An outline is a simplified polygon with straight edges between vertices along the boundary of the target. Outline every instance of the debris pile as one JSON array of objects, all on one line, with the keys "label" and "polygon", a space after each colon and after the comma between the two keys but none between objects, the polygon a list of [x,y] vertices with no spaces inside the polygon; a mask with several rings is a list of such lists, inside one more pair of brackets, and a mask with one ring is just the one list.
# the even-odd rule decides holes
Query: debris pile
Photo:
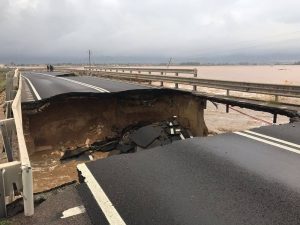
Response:
[{"label": "debris pile", "polygon": [[169,144],[175,141],[181,140],[193,137],[189,129],[184,128],[178,121],[176,116],[168,120],[150,124],[142,124],[142,123],[131,125],[123,130],[117,137],[113,138],[107,138],[106,140],[102,140],[96,141],[87,147],[78,147],[72,150],[68,148],[64,153],[60,160],[63,161],[71,158],[80,157],[80,160],[92,160],[91,153],[98,151],[103,152],[109,152],[109,156],[118,154],[131,153],[137,152],[152,148]]}]

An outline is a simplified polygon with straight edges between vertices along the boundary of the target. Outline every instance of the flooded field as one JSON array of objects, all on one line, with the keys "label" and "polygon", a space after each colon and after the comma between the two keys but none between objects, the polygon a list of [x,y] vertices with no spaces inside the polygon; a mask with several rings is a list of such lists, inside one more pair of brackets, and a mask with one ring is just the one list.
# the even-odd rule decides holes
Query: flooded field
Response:
[{"label": "flooded field", "polygon": [[[255,66],[251,65],[251,66],[193,66],[171,66],[168,68],[189,68],[191,69],[196,68],[198,71],[198,78],[209,79],[223,80],[240,81],[260,83],[283,84],[296,85],[300,85],[300,65],[275,65]],[[161,68],[167,68],[165,67],[158,67]]]}]

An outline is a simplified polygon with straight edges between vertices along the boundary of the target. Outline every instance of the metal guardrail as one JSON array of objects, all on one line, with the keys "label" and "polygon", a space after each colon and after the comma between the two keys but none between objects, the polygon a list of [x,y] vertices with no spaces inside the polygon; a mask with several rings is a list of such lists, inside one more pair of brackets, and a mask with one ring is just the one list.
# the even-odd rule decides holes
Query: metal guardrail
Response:
[{"label": "metal guardrail", "polygon": [[175,88],[178,88],[178,84],[184,84],[193,86],[193,90],[196,91],[198,86],[218,89],[227,90],[227,95],[229,95],[229,92],[232,91],[244,92],[262,94],[271,95],[275,95],[275,101],[277,101],[279,96],[291,97],[300,98],[300,86],[289,85],[269,84],[256,83],[231,81],[219,80],[203,79],[192,77],[184,77],[164,75],[160,75],[133,73],[116,72],[100,71],[95,71],[97,75],[110,78],[127,79],[142,81],[150,81],[148,82],[156,81],[160,81],[162,87],[164,82],[175,83]]},{"label": "metal guardrail", "polygon": [[[22,122],[21,99],[22,80],[19,71],[15,69],[15,73],[13,76],[7,75],[6,98],[6,119],[0,121],[1,132],[4,144],[4,149],[7,156],[7,162],[0,164],[0,217],[6,217],[7,215],[6,205],[15,200],[15,194],[20,192],[23,197],[24,207],[24,212],[25,216],[30,216],[34,214],[33,193],[33,186],[32,171],[27,149],[24,136]],[[13,150],[12,135],[16,133],[18,145],[18,157],[14,158]]]},{"label": "metal guardrail", "polygon": [[150,68],[130,67],[102,67],[93,66],[89,67],[84,67],[85,70],[97,71],[112,72],[130,72],[128,73],[136,72],[140,73],[143,72],[147,72],[150,74],[155,73],[153,72],[159,73],[162,75],[169,73],[174,73],[176,77],[177,76],[180,74],[193,74],[195,78],[196,76],[197,78],[197,69],[180,69],[160,68]]}]

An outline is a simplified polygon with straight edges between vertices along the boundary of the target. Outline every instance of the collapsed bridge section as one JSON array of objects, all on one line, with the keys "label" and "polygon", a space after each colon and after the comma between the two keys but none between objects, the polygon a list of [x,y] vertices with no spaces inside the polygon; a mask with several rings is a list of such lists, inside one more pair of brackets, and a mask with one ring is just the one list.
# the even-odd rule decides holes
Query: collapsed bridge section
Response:
[{"label": "collapsed bridge section", "polygon": [[99,140],[103,140],[120,136],[127,127],[141,123],[146,125],[156,122],[167,120],[175,116],[180,124],[184,127],[190,130],[193,136],[207,136],[207,128],[204,121],[204,109],[206,105],[206,100],[188,93],[176,90],[160,89],[146,89],[144,90],[134,90],[115,93],[69,93],[56,96],[39,101],[29,102],[23,103],[23,118],[26,142],[31,154],[37,151],[46,150],[64,149],[78,146],[82,146]]}]

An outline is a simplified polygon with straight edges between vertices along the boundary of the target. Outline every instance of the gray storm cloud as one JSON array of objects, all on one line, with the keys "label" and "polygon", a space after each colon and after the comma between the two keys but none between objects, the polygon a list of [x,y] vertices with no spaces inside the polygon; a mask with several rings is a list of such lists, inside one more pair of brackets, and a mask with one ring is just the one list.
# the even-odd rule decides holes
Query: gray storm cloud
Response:
[{"label": "gray storm cloud", "polygon": [[226,54],[265,53],[281,52],[296,53],[300,50],[300,1],[294,0],[204,0],[141,0],[36,0],[0,0],[0,60],[11,60],[15,58],[30,58],[57,57],[68,59],[80,54],[88,49],[92,49],[95,55],[104,56],[156,56],[193,57],[210,56]]}]

